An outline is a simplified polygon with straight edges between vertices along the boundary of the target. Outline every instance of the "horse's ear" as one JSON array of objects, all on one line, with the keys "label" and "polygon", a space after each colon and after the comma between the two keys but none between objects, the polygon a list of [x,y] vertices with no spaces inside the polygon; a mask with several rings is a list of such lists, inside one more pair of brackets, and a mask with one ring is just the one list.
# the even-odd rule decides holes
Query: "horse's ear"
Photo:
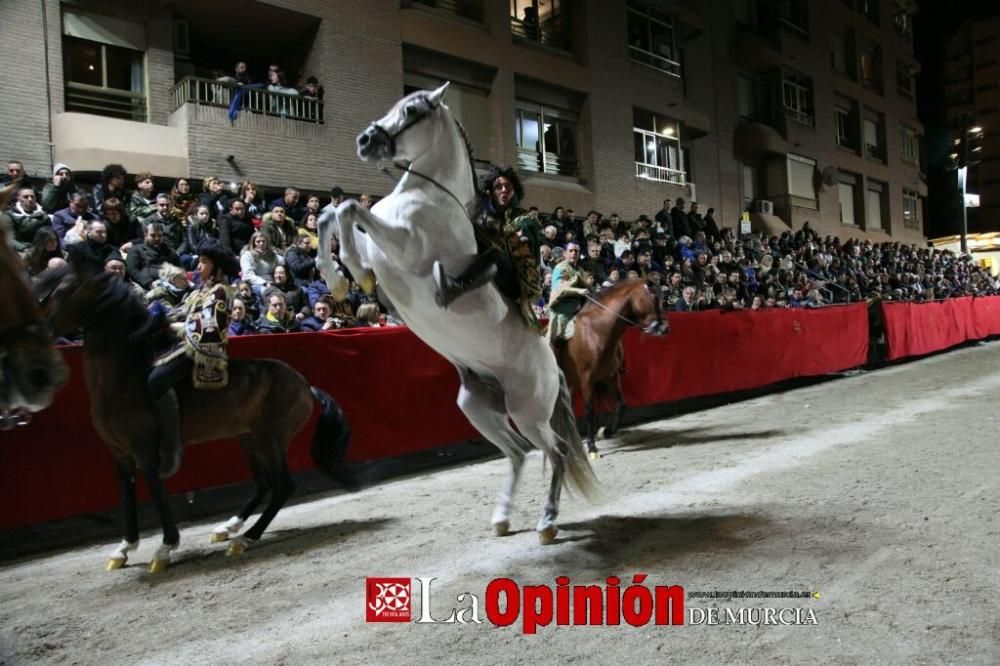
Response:
[{"label": "horse's ear", "polygon": [[451,82],[447,81],[431,93],[428,98],[433,107],[437,107],[441,102]]}]

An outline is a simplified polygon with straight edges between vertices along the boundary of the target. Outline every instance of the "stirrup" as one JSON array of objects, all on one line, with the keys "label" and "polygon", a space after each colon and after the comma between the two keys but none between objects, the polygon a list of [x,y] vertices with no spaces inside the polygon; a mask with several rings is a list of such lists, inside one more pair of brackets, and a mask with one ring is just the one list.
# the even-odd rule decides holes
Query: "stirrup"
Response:
[{"label": "stirrup", "polygon": [[495,264],[487,267],[482,273],[472,276],[454,278],[448,275],[440,261],[436,261],[433,270],[436,287],[435,300],[438,306],[444,308],[460,296],[468,291],[477,289],[490,283],[495,277],[497,273],[497,268]]}]

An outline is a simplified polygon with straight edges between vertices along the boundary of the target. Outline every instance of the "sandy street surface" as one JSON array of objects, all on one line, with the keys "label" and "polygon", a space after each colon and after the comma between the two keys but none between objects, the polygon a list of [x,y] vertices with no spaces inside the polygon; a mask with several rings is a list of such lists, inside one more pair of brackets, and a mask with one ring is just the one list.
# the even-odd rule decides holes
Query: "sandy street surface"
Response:
[{"label": "sandy street surface", "polygon": [[[0,659],[1,663],[160,664],[404,664],[675,663],[1000,664],[1000,453],[996,397],[1000,391],[1000,343],[990,343],[891,368],[632,428],[603,446],[606,456],[595,465],[607,499],[594,505],[564,494],[558,542],[542,548],[534,531],[546,482],[538,454],[528,460],[508,538],[493,537],[488,520],[506,462],[497,460],[388,483],[351,495],[332,494],[282,511],[264,540],[237,561],[224,557],[225,545],[207,543],[213,523],[184,526],[178,559],[169,571],[153,577],[145,571],[160,534],[144,533],[142,547],[126,569],[109,573],[102,570],[112,543],[0,564]],[[522,585],[549,584],[564,574],[575,584],[594,584],[616,574],[627,584],[637,572],[648,574],[647,584],[680,584],[687,590],[819,590],[818,599],[686,599],[686,618],[693,608],[809,608],[816,625],[556,626],[540,627],[536,635],[524,635],[520,622],[505,628],[484,624],[365,623],[365,576],[434,577],[432,614],[445,619],[462,593],[483,595],[491,579],[508,576]]]}]

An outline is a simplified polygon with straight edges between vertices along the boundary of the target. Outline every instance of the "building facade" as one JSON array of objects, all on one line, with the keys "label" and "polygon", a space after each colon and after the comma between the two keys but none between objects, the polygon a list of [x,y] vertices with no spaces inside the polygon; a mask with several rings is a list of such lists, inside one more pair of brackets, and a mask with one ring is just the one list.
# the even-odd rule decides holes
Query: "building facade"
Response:
[{"label": "building facade", "polygon": [[[752,209],[754,223],[772,231],[809,222],[822,234],[922,242],[922,204],[927,191],[920,165],[922,127],[916,118],[911,21],[914,3],[900,0],[842,0],[822,3],[786,0],[282,0],[259,1],[45,0],[7,3],[0,33],[9,50],[8,71],[17,71],[0,103],[0,115],[7,128],[3,159],[22,159],[29,174],[47,178],[54,163],[66,162],[79,174],[95,174],[108,162],[121,162],[132,172],[148,170],[162,178],[217,176],[228,182],[250,179],[268,187],[296,186],[308,191],[388,192],[393,183],[355,156],[355,135],[407,91],[452,81],[446,101],[469,133],[479,167],[491,162],[518,165],[528,192],[527,202],[546,212],[561,204],[581,215],[592,209],[630,219],[657,211],[663,198],[697,200],[702,210],[713,206],[721,226],[736,226],[745,210]],[[323,102],[227,83],[236,61],[246,61],[253,82],[263,82],[270,63],[288,73],[287,88],[311,74],[326,88]]]}]

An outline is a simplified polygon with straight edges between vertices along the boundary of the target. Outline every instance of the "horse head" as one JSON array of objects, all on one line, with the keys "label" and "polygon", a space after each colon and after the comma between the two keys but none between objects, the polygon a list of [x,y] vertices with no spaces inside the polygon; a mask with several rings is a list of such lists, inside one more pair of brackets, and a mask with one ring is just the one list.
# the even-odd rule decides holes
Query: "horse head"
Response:
[{"label": "horse head", "polygon": [[653,282],[645,282],[643,286],[644,296],[640,301],[640,305],[636,309],[635,315],[639,318],[644,333],[657,336],[666,335],[669,331],[669,323],[664,314],[662,300],[662,290],[659,285]]},{"label": "horse head", "polygon": [[406,96],[394,105],[386,115],[370,124],[357,138],[357,154],[363,160],[372,161],[413,162],[433,146],[442,127],[442,122],[423,122],[430,119],[439,120],[442,112],[441,103],[449,84],[447,82],[433,91],[416,91]]},{"label": "horse head", "polygon": [[[13,249],[7,230],[0,221],[0,430],[27,422],[26,413],[39,411],[50,405],[56,391],[67,379],[68,371],[60,353],[54,348],[49,331],[23,274],[23,264]],[[0,211],[4,208],[14,189],[9,187],[0,193]]]}]

